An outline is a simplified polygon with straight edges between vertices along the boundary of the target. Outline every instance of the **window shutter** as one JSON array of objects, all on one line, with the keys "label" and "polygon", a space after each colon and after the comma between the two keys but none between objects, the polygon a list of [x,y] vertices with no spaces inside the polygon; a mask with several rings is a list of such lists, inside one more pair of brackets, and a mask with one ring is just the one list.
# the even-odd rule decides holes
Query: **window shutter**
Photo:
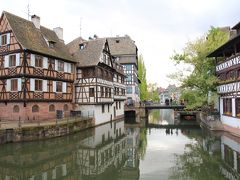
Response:
[{"label": "window shutter", "polygon": [[64,62],[64,72],[68,72],[68,63]]},{"label": "window shutter", "polygon": [[2,36],[0,36],[0,46],[2,46]]},{"label": "window shutter", "polygon": [[47,57],[43,57],[43,67],[44,69],[48,69],[48,58]]},{"label": "window shutter", "polygon": [[43,91],[46,92],[48,91],[47,80],[43,80]]},{"label": "window shutter", "polygon": [[9,67],[9,55],[7,55],[3,58],[5,58],[4,61],[5,59],[4,63],[4,67],[6,67],[4,68]]},{"label": "window shutter", "polygon": [[22,87],[21,78],[18,78],[18,91],[21,91],[22,89]]},{"label": "window shutter", "polygon": [[20,53],[17,53],[16,56],[16,66],[20,66]]},{"label": "window shutter", "polygon": [[56,92],[56,81],[53,81],[53,92]]},{"label": "window shutter", "polygon": [[30,91],[35,91],[35,79],[30,79]]},{"label": "window shutter", "polygon": [[31,60],[30,58],[31,62],[31,66],[35,67],[35,54],[31,54]]},{"label": "window shutter", "polygon": [[69,64],[69,73],[72,73],[72,64]]},{"label": "window shutter", "polygon": [[11,80],[9,79],[7,79],[6,86],[6,91],[10,91],[11,87]]},{"label": "window shutter", "polygon": [[55,70],[58,71],[58,60],[55,60]]},{"label": "window shutter", "polygon": [[63,82],[62,85],[62,92],[65,93],[66,93],[66,82]]},{"label": "window shutter", "polygon": [[10,44],[10,33],[8,33],[7,36],[7,44]]}]

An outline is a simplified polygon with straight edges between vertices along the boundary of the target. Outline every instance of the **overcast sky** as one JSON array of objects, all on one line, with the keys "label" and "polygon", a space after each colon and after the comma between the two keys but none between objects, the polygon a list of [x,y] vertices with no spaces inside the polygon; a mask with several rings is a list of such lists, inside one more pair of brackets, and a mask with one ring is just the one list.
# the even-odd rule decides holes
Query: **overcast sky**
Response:
[{"label": "overcast sky", "polygon": [[165,87],[172,82],[165,76],[177,70],[170,58],[173,54],[174,50],[180,52],[187,42],[196,38],[204,34],[212,26],[232,26],[240,21],[240,0],[0,0],[0,11],[7,11],[27,19],[27,6],[30,5],[30,13],[40,16],[41,20],[41,25],[45,26],[51,29],[59,26],[64,28],[64,39],[66,44],[80,35],[80,20],[83,27],[81,33],[83,38],[88,39],[88,37],[96,34],[100,37],[123,35],[128,34],[136,43],[139,50],[139,54],[143,55],[147,71],[147,80],[152,83],[155,82],[160,86]]}]

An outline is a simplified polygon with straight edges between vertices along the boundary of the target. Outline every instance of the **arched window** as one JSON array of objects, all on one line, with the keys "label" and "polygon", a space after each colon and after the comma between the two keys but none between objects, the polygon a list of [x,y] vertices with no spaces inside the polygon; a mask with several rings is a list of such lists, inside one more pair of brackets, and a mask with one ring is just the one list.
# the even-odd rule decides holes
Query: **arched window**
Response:
[{"label": "arched window", "polygon": [[14,105],[13,109],[13,113],[19,113],[20,110],[18,105]]},{"label": "arched window", "polygon": [[52,103],[49,107],[49,112],[54,112],[55,111],[55,107]]},{"label": "arched window", "polygon": [[66,103],[63,108],[65,110],[63,111],[68,111],[68,105]]},{"label": "arched window", "polygon": [[35,113],[35,112],[39,112],[39,106],[38,105],[34,105],[32,108],[32,112]]}]

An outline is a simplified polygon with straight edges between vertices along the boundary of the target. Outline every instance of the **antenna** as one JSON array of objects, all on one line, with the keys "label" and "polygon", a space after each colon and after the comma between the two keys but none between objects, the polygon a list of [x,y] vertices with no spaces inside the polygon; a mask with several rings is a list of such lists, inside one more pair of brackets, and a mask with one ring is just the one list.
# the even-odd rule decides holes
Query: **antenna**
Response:
[{"label": "antenna", "polygon": [[80,37],[82,37],[82,16],[80,19]]},{"label": "antenna", "polygon": [[30,12],[30,7],[29,2],[27,8],[27,12],[28,20],[29,20],[30,15],[31,17]]}]

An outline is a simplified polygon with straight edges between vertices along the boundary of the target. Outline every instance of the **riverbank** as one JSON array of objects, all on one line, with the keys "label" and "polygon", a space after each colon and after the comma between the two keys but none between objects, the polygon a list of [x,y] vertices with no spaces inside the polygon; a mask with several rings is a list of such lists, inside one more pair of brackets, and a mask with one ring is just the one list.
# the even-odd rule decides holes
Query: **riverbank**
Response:
[{"label": "riverbank", "polygon": [[73,117],[75,118],[70,118],[64,119],[57,121],[46,122],[30,123],[26,123],[20,124],[16,123],[8,124],[2,124],[0,130],[0,144],[3,144],[13,142],[31,141],[40,140],[58,137],[67,135],[72,134],[79,131],[93,127],[95,126],[94,119],[91,117],[87,118],[79,117]]},{"label": "riverbank", "polygon": [[206,127],[207,128],[212,131],[219,131],[226,132],[234,136],[239,137],[240,137],[240,130],[239,128],[235,128],[222,123],[220,120],[220,116],[217,114],[210,114],[202,112],[200,114],[200,118],[202,126]]}]

